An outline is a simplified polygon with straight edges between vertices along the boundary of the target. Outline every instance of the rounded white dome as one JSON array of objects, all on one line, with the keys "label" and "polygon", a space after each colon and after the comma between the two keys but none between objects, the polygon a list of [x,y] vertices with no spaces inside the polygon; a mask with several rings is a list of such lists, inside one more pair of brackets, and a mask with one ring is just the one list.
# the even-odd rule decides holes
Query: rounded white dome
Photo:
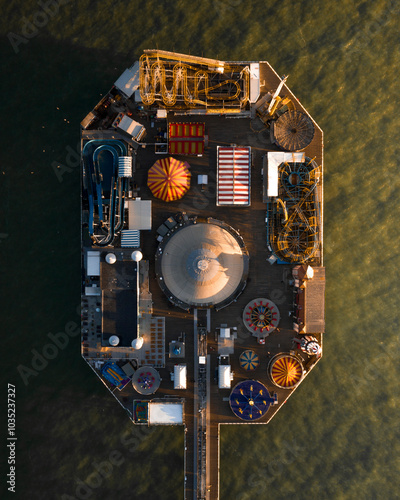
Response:
[{"label": "rounded white dome", "polygon": [[115,335],[112,335],[109,339],[109,344],[112,346],[117,346],[119,343],[119,337]]},{"label": "rounded white dome", "polygon": [[116,261],[117,260],[115,254],[111,253],[108,253],[105,258],[106,262],[109,264],[114,264]]},{"label": "rounded white dome", "polygon": [[139,338],[134,339],[131,344],[132,347],[137,350],[141,349],[141,348],[143,345],[144,341],[142,337],[137,337]]},{"label": "rounded white dome", "polygon": [[161,257],[161,276],[168,290],[168,296],[191,306],[199,307],[220,304],[235,294],[241,285],[245,271],[245,255],[240,245],[238,238],[224,227],[213,223],[197,223],[185,227],[173,234],[166,244]]},{"label": "rounded white dome", "polygon": [[140,250],[136,250],[132,252],[131,257],[133,261],[140,262],[138,261],[142,260],[143,256],[142,252],[138,251]]}]

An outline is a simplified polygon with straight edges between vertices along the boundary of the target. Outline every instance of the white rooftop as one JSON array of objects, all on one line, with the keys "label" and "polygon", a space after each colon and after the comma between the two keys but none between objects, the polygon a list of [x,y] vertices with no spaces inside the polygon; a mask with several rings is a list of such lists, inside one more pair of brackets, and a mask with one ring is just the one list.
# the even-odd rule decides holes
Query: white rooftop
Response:
[{"label": "white rooftop", "polygon": [[169,425],[174,424],[179,425],[183,424],[183,403],[168,403],[150,402],[148,406],[149,412],[149,417],[148,415],[150,425]]},{"label": "white rooftop", "polygon": [[100,276],[100,252],[96,251],[88,251],[87,254],[87,275],[90,276]]},{"label": "white rooftop", "polygon": [[218,384],[219,388],[230,388],[231,386],[231,366],[229,365],[219,365],[218,368]]},{"label": "white rooftop", "polygon": [[143,134],[144,129],[143,125],[139,123],[125,115],[123,115],[120,120],[118,124],[117,122],[117,127],[133,137],[135,139],[140,140],[140,139]]},{"label": "white rooftop", "polygon": [[150,230],[152,227],[152,219],[151,215],[152,211],[152,204],[151,200],[138,200],[129,200],[128,203],[129,216],[128,221],[130,231],[131,230]]},{"label": "white rooftop", "polygon": [[185,364],[181,364],[183,365],[175,365],[174,368],[174,389],[186,389],[187,385],[187,369]]},{"label": "white rooftop", "polygon": [[268,152],[268,180],[267,197],[278,197],[279,173],[279,165],[286,162],[289,163],[300,163],[305,161],[305,154],[301,152],[299,153],[277,152]]},{"label": "white rooftop", "polygon": [[249,97],[250,103],[254,103],[257,101],[260,94],[260,78],[259,63],[250,63],[250,93]]},{"label": "white rooftop", "polygon": [[225,328],[220,328],[220,336],[223,338],[230,338],[230,328],[227,328],[223,327]]},{"label": "white rooftop", "polygon": [[126,97],[131,97],[134,92],[139,88],[139,61],[136,61],[132,67],[125,70],[123,74],[118,78],[114,84]]}]

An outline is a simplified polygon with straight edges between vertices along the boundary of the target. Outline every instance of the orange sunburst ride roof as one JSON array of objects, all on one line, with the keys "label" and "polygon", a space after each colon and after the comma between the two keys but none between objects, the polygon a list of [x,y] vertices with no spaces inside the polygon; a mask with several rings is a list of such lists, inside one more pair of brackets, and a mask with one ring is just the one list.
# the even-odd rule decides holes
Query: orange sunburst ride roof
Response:
[{"label": "orange sunburst ride roof", "polygon": [[179,199],[189,190],[191,175],[187,162],[182,162],[171,157],[159,159],[149,170],[148,175],[148,180],[147,184],[154,196],[168,202]]},{"label": "orange sunburst ride roof", "polygon": [[296,386],[302,378],[303,370],[300,362],[293,357],[289,356],[285,356],[277,359],[274,363],[271,369],[271,376],[273,381],[277,386],[285,388],[292,388]]}]

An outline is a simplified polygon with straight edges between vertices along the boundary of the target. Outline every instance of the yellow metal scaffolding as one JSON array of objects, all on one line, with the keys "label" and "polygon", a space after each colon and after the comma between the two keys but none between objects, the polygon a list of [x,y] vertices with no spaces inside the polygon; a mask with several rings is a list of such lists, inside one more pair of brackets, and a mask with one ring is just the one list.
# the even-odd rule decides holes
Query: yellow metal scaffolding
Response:
[{"label": "yellow metal scaffolding", "polygon": [[140,64],[139,74],[140,82],[140,93],[143,104],[148,106],[156,104],[170,108],[193,108],[198,106],[216,108],[223,112],[229,112],[233,109],[243,108],[249,100],[249,83],[250,75],[248,66],[223,62],[217,60],[163,51],[145,51],[139,60]]},{"label": "yellow metal scaffolding", "polygon": [[315,163],[314,159],[307,158],[305,163],[282,163],[279,168],[279,197],[271,203],[269,219],[269,241],[277,257],[286,262],[305,262],[314,256],[320,245],[320,225],[318,191],[318,185],[322,169]]}]

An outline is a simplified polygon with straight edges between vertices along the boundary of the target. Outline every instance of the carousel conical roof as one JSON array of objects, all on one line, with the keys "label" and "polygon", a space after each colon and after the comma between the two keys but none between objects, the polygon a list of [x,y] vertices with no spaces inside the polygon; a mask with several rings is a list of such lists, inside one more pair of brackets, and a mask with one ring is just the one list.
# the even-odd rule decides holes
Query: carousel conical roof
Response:
[{"label": "carousel conical roof", "polygon": [[149,170],[148,175],[148,186],[154,196],[168,202],[179,199],[189,190],[191,176],[188,163],[177,160],[171,157],[158,159]]},{"label": "carousel conical roof", "polygon": [[257,354],[252,350],[247,350],[242,352],[239,358],[240,366],[246,370],[249,371],[256,369],[259,363],[259,358]]},{"label": "carousel conical roof", "polygon": [[303,376],[303,368],[301,362],[294,356],[287,354],[277,356],[269,366],[271,381],[277,386],[281,388],[289,389],[293,388],[299,384]]}]

